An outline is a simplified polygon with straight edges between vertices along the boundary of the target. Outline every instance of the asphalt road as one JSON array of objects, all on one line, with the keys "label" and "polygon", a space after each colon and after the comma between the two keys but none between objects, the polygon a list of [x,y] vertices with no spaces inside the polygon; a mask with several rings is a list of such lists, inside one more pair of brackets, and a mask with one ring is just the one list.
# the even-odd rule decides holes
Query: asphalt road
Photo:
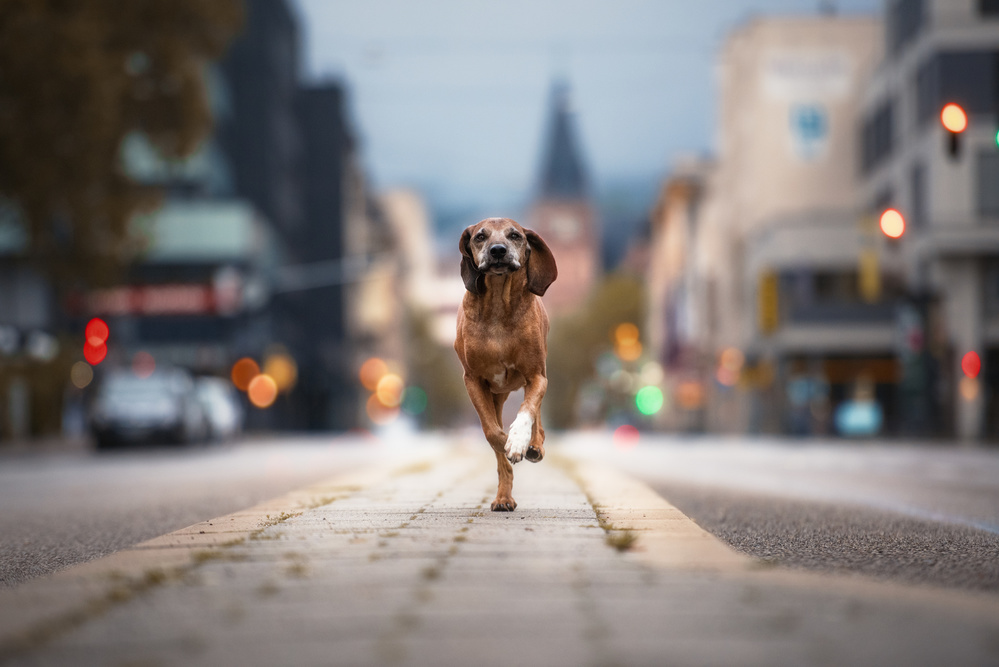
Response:
[{"label": "asphalt road", "polygon": [[604,439],[585,435],[566,443],[587,456],[600,458],[638,476],[697,523],[741,551],[774,564],[824,571],[847,572],[907,582],[978,590],[999,593],[999,449],[940,444],[828,441],[763,440],[642,436],[636,448],[614,448]]},{"label": "asphalt road", "polygon": [[370,439],[321,437],[258,441],[196,449],[133,449],[98,454],[88,451],[50,453],[42,456],[0,456],[0,586],[12,587],[25,580],[104,555],[200,521],[233,512],[372,461],[385,453],[385,448],[372,445]]}]

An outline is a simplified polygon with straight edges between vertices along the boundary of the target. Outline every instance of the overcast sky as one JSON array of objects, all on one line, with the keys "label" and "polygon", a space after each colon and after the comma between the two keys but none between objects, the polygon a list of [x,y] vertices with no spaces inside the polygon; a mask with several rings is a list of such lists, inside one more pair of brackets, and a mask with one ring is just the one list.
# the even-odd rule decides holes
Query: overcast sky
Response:
[{"label": "overcast sky", "polygon": [[[583,152],[597,187],[604,191],[620,184],[650,182],[666,173],[676,154],[711,151],[716,117],[714,68],[717,53],[729,30],[755,15],[816,14],[820,0],[369,0],[350,2],[334,0],[293,0],[302,23],[303,67],[307,80],[335,78],[347,83],[352,120],[360,138],[363,161],[376,187],[413,186],[423,189],[437,205],[500,207],[527,200],[537,173],[551,82],[561,76],[570,83]],[[840,14],[880,13],[882,0],[839,0]]]}]

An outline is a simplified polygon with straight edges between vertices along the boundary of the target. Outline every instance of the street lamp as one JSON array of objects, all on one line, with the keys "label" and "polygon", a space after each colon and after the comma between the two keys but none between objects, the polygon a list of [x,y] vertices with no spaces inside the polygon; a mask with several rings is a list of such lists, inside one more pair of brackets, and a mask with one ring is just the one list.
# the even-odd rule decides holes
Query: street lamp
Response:
[{"label": "street lamp", "polygon": [[960,154],[960,134],[964,132],[968,124],[967,114],[961,106],[953,103],[949,103],[942,108],[941,115],[941,122],[948,133],[948,153],[953,161],[958,159]]}]

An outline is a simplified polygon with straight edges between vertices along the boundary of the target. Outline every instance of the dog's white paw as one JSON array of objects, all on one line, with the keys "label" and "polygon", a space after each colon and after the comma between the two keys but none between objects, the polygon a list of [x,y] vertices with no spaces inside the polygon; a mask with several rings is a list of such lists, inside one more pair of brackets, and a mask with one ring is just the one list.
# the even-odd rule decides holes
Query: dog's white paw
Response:
[{"label": "dog's white paw", "polygon": [[508,436],[505,446],[505,452],[508,459],[511,463],[516,463],[522,460],[528,448],[532,434],[533,420],[530,414],[526,412],[519,412],[508,432]]}]

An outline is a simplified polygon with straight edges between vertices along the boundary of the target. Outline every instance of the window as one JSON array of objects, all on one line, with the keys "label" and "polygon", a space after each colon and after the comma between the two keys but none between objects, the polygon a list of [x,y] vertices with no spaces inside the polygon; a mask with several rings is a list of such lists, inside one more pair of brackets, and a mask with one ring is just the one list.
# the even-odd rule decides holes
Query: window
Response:
[{"label": "window", "polygon": [[864,121],[862,143],[862,168],[865,173],[869,172],[887,158],[892,153],[894,134],[894,102],[890,99],[885,101]]},{"label": "window", "polygon": [[922,125],[935,120],[944,104],[953,102],[959,104],[970,114],[993,114],[999,106],[999,51],[961,51],[937,53],[920,66],[916,75],[917,122]]},{"label": "window", "polygon": [[926,22],[926,14],[923,0],[897,0],[889,5],[887,14],[888,18],[886,26],[888,34],[887,39],[890,51],[894,55],[899,54],[911,40],[918,36]]},{"label": "window", "polygon": [[873,201],[873,209],[876,215],[880,216],[883,211],[888,208],[893,206],[894,202],[894,193],[891,187],[886,187],[875,193]]},{"label": "window", "polygon": [[977,160],[977,200],[978,212],[981,217],[992,218],[999,218],[999,153],[993,150],[987,150],[978,153]]}]

